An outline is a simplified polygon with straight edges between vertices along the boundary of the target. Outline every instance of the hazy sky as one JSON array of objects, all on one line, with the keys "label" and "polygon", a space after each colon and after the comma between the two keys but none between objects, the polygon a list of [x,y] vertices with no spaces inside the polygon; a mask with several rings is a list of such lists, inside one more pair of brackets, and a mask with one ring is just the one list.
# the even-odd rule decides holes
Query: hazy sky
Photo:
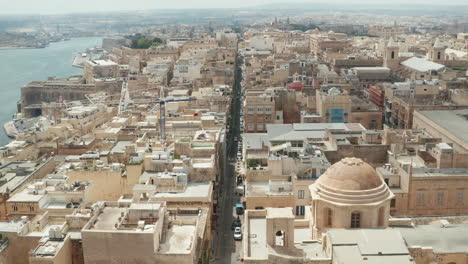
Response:
[{"label": "hazy sky", "polygon": [[[227,8],[246,7],[272,3],[285,3],[292,2],[297,3],[301,2],[310,3],[318,2],[319,3],[371,3],[375,4],[380,3],[389,3],[396,4],[400,3],[415,4],[422,3],[427,4],[428,0],[394,0],[390,1],[378,0],[0,0],[0,14],[23,14],[28,13],[53,14],[77,12],[109,11],[132,10],[156,9],[171,8]],[[467,4],[467,0],[445,0],[437,3],[446,4]]]}]

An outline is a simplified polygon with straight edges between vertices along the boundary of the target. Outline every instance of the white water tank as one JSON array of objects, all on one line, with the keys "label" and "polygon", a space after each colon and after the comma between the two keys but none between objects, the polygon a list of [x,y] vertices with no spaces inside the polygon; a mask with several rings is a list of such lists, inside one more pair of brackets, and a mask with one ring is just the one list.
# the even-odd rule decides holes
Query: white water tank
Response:
[{"label": "white water tank", "polygon": [[50,239],[54,239],[55,237],[55,230],[52,228],[51,227],[48,231],[49,233],[49,237]]}]

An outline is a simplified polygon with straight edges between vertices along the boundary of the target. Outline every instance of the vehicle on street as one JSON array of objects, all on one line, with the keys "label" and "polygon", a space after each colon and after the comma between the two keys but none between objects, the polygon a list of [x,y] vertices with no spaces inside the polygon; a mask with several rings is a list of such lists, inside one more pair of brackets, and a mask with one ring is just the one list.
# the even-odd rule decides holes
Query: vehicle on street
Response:
[{"label": "vehicle on street", "polygon": [[242,203],[237,203],[235,207],[236,209],[236,214],[239,215],[243,215],[244,213],[244,208]]},{"label": "vehicle on street", "polygon": [[233,236],[234,238],[234,240],[238,240],[238,241],[242,240],[242,236],[241,227],[235,227]]},{"label": "vehicle on street", "polygon": [[236,227],[239,227],[240,228],[242,224],[240,219],[238,218],[234,220],[231,226],[231,230],[235,230]]},{"label": "vehicle on street", "polygon": [[[244,186],[245,185],[241,184],[237,186],[235,191],[237,195],[242,196],[244,195]],[[237,210],[237,207],[236,208]]]},{"label": "vehicle on street", "polygon": [[242,182],[243,184],[243,180],[241,175],[238,175],[237,178],[236,182],[237,182],[238,187],[242,185],[242,188],[243,188]]}]

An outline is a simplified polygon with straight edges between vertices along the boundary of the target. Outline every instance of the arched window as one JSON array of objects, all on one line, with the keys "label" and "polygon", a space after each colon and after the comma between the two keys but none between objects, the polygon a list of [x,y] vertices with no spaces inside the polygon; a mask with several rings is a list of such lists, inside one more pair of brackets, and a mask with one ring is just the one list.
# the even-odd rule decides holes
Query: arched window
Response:
[{"label": "arched window", "polygon": [[351,217],[351,228],[360,228],[361,224],[360,226],[361,220],[361,213],[359,212],[352,212]]},{"label": "arched window", "polygon": [[437,55],[437,59],[440,60],[441,58],[441,52],[438,52]]},{"label": "arched window", "polygon": [[385,209],[384,207],[380,207],[379,210],[378,221],[378,225],[379,227],[383,227],[385,222]]},{"label": "arched window", "polygon": [[277,231],[276,234],[275,241],[275,245],[278,246],[284,246],[284,243],[285,235],[284,231]]},{"label": "arched window", "polygon": [[332,209],[329,208],[325,208],[324,211],[324,226],[327,227],[331,227],[333,222],[333,213]]},{"label": "arched window", "polygon": [[395,53],[393,50],[391,53],[391,59],[394,59],[395,55]]}]

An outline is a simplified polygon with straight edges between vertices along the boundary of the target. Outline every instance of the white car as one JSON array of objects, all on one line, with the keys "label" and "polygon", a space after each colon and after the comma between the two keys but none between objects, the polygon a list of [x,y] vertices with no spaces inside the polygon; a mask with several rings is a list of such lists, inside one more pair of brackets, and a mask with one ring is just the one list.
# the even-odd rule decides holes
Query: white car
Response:
[{"label": "white car", "polygon": [[242,236],[241,227],[235,227],[233,236],[234,238],[234,240],[242,240]]}]

